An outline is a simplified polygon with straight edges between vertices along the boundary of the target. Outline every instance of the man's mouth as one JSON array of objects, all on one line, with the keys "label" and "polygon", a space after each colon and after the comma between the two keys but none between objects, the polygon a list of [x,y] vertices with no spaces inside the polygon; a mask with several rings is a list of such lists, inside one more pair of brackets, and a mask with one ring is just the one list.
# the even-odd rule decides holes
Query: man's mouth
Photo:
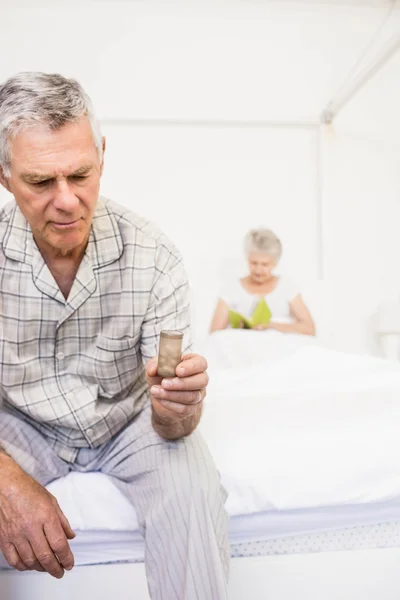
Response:
[{"label": "man's mouth", "polygon": [[66,229],[74,227],[79,221],[79,219],[76,220],[67,222],[52,222],[52,225],[57,228],[64,229]]}]

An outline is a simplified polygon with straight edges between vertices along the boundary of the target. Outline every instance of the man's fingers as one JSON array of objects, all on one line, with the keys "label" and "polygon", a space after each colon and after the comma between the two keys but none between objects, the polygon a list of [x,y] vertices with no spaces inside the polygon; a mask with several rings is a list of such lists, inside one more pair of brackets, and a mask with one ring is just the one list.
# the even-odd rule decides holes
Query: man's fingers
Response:
[{"label": "man's fingers", "polygon": [[202,356],[197,354],[187,354],[182,357],[181,363],[177,366],[176,373],[178,377],[185,377],[194,375],[202,373],[207,370],[208,366],[206,359]]},{"label": "man's fingers", "polygon": [[[190,387],[185,388],[188,389],[199,389],[207,385],[208,377],[205,373],[208,367],[207,361],[203,356],[196,354],[187,354],[181,357],[183,358],[176,369],[176,374],[177,378],[190,378],[201,374],[204,377],[198,379],[197,383],[193,381]],[[145,369],[149,384],[152,385],[159,385],[163,379],[157,375],[157,369],[158,361],[156,357],[147,362]]]},{"label": "man's fingers", "polygon": [[198,404],[204,397],[204,392],[201,390],[188,391],[176,392],[172,391],[168,391],[161,389],[160,393],[152,393],[153,397],[157,398],[157,400],[162,401],[167,400],[172,403],[176,402],[181,404],[188,405]]},{"label": "man's fingers", "polygon": [[165,378],[162,380],[161,385],[162,388],[168,391],[185,391],[200,390],[206,387],[208,383],[209,379],[208,374],[205,372],[200,374],[185,378],[180,378],[176,377],[171,379]]},{"label": "man's fingers", "polygon": [[58,504],[56,506],[56,510],[62,527],[68,540],[73,540],[76,536],[75,532],[72,529],[67,518],[65,516]]},{"label": "man's fingers", "polygon": [[24,563],[21,558],[17,550],[13,544],[7,542],[3,549],[4,556],[9,565],[13,568],[19,571],[27,571],[28,567]]},{"label": "man's fingers", "polygon": [[74,565],[74,557],[72,553],[65,533],[60,521],[55,521],[50,524],[45,526],[45,532],[48,543],[52,550],[54,552],[62,566],[68,571],[72,569]]},{"label": "man's fingers", "polygon": [[47,540],[47,533],[42,531],[36,537],[31,539],[31,545],[38,560],[42,566],[49,574],[58,579],[62,578],[64,574],[64,570],[49,544]]},{"label": "man's fingers", "polygon": [[44,572],[45,570],[40,563],[37,558],[30,543],[28,539],[22,539],[17,542],[17,547],[18,553],[22,561],[26,567],[30,570],[34,570]]},{"label": "man's fingers", "polygon": [[158,360],[157,358],[153,358],[147,362],[145,369],[147,379],[149,387],[153,385],[157,385],[161,383],[162,377],[159,376],[157,372],[158,366]]},{"label": "man's fingers", "polygon": [[163,400],[156,400],[160,405],[169,412],[169,417],[173,416],[181,418],[186,418],[191,416],[197,413],[201,408],[201,403],[195,403],[189,404],[179,403],[175,401]]},{"label": "man's fingers", "polygon": [[153,377],[157,376],[158,360],[155,356],[147,362],[145,367],[146,373],[148,377]]}]

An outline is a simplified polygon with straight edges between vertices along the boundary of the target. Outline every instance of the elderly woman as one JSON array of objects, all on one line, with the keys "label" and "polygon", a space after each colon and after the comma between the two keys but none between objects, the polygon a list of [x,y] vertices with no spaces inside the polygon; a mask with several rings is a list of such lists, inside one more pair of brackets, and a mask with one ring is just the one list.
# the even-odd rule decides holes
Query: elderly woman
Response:
[{"label": "elderly woman", "polygon": [[315,335],[315,326],[311,315],[298,290],[288,278],[274,275],[273,271],[280,259],[282,252],[281,242],[273,232],[267,229],[250,230],[245,237],[245,250],[249,267],[249,274],[241,279],[234,282],[221,293],[212,321],[210,331],[223,330],[229,326],[229,309],[235,310],[246,317],[250,317],[256,305],[263,297],[271,310],[272,316],[269,325],[258,325],[253,328],[259,330],[272,329],[284,333],[292,333],[310,335]]}]

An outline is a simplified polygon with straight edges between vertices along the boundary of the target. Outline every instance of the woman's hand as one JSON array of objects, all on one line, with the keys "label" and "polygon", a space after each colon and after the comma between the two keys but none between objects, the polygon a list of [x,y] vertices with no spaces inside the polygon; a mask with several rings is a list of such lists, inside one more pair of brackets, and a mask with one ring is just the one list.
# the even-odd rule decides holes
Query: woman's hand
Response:
[{"label": "woman's hand", "polygon": [[260,324],[252,327],[252,329],[262,331],[270,328],[270,324]]}]

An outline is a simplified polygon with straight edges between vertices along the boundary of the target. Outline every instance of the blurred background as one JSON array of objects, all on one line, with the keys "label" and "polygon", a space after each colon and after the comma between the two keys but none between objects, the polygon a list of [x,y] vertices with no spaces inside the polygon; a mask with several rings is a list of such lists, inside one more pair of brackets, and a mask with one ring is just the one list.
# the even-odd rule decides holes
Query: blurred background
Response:
[{"label": "blurred background", "polygon": [[[346,351],[381,354],[380,333],[398,333],[400,222],[400,2],[381,0],[292,1],[244,0],[171,2],[164,0],[21,2],[0,1],[0,82],[21,70],[57,72],[78,79],[92,98],[107,141],[102,193],[157,222],[183,253],[192,287],[193,319],[196,340],[204,338],[222,281],[245,270],[241,239],[250,227],[269,226],[281,237],[285,251],[280,269],[298,282],[315,318],[319,337],[325,346]],[[7,201],[6,191],[0,190],[0,203]]]}]

